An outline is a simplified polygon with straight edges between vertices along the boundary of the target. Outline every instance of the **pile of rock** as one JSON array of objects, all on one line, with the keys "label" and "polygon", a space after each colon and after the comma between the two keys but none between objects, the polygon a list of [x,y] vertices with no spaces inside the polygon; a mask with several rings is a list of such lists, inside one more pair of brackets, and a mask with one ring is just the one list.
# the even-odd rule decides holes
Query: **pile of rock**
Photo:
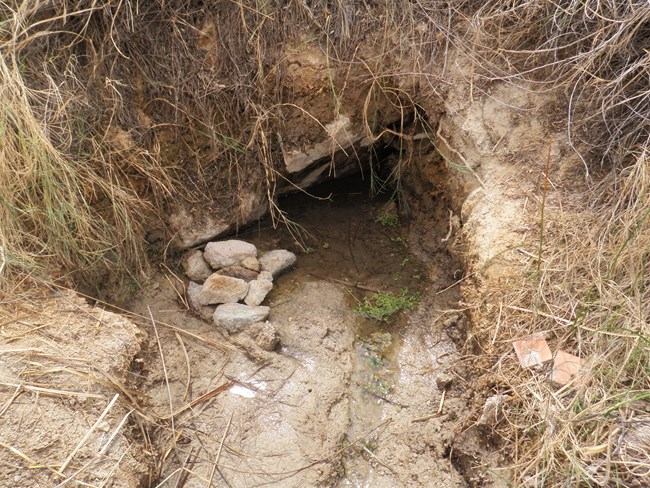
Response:
[{"label": "pile of rock", "polygon": [[264,253],[258,258],[257,248],[252,244],[239,240],[228,240],[208,243],[203,251],[197,249],[191,251],[184,257],[183,264],[186,274],[190,280],[187,290],[189,304],[201,317],[207,320],[212,319],[216,325],[224,328],[231,333],[235,333],[252,324],[266,320],[269,314],[269,307],[261,305],[267,295],[272,290],[274,278],[293,265],[296,260],[296,255],[286,250],[274,250]]}]

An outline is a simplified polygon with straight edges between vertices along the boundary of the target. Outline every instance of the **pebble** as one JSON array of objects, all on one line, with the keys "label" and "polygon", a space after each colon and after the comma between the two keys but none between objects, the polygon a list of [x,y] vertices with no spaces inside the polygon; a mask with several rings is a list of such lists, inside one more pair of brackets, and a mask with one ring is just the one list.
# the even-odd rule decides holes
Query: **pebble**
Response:
[{"label": "pebble", "polygon": [[272,282],[273,280],[273,276],[271,272],[267,271],[261,271],[259,274],[257,279],[262,280],[267,280]]},{"label": "pebble", "polygon": [[256,258],[257,254],[257,250],[254,245],[240,240],[226,240],[228,241],[211,242],[206,245],[204,253],[204,258],[215,271],[225,267],[239,265],[248,258]]},{"label": "pebble", "polygon": [[451,374],[443,373],[437,375],[435,379],[436,383],[438,389],[442,391],[447,389],[452,385],[454,378]]},{"label": "pebble", "polygon": [[235,303],[230,303],[219,305],[214,312],[213,318],[215,325],[225,328],[230,333],[235,333],[240,331],[246,327],[257,322],[265,321],[268,317],[270,311],[269,307],[263,306],[251,306]]},{"label": "pebble", "polygon": [[258,273],[239,265],[236,265],[223,268],[217,271],[217,274],[228,276],[240,279],[249,282],[254,280],[258,278]]},{"label": "pebble", "polygon": [[260,264],[257,258],[255,257],[248,257],[243,260],[242,259],[241,266],[242,266],[257,273],[259,273],[260,269]]},{"label": "pebble", "polygon": [[213,273],[206,281],[197,295],[198,301],[201,305],[206,305],[228,303],[235,303],[243,299],[248,294],[249,284],[240,279]]},{"label": "pebble", "polygon": [[187,287],[187,296],[189,305],[191,310],[198,314],[201,318],[205,320],[209,320],[212,318],[215,308],[214,306],[202,306],[198,299],[198,295],[203,286],[194,282],[190,281]]},{"label": "pebble", "polygon": [[249,330],[249,334],[260,348],[267,351],[272,351],[276,349],[280,341],[280,337],[278,332],[273,324],[267,321],[268,322],[259,322],[250,326]]},{"label": "pebble", "polygon": [[296,259],[296,255],[288,250],[275,250],[267,252],[259,259],[262,271],[268,271],[272,273],[273,277],[276,277],[295,263]]},{"label": "pebble", "polygon": [[207,263],[203,257],[203,251],[196,249],[191,251],[190,251],[184,256],[182,264],[186,275],[193,281],[201,282],[208,278],[212,273],[212,272]]},{"label": "pebble", "polygon": [[256,306],[261,304],[264,300],[267,295],[273,287],[273,284],[270,280],[259,279],[249,282],[249,290],[244,302],[247,305]]}]

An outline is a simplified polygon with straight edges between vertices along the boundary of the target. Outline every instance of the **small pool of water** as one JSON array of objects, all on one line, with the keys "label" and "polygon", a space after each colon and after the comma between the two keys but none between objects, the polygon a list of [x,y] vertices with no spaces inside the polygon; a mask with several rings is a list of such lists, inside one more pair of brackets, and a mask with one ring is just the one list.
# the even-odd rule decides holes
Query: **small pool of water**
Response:
[{"label": "small pool of water", "polygon": [[[405,222],[401,221],[390,194],[384,194],[371,198],[369,184],[355,176],[310,190],[310,194],[296,194],[279,202],[290,225],[279,225],[275,230],[269,218],[238,236],[253,243],[262,251],[274,248],[285,248],[297,253],[298,259],[294,270],[278,280],[268,299],[272,307],[291,297],[295,290],[310,280],[326,280],[342,285],[349,294],[348,307],[355,308],[359,302],[377,292],[398,294],[407,289],[410,294],[426,287],[427,269],[409,252]],[[391,390],[400,374],[397,358],[402,344],[400,330],[407,319],[406,313],[399,313],[385,321],[364,318],[359,314],[350,326],[355,334],[355,361],[350,394],[350,426],[347,438],[352,441],[370,430],[382,421],[386,404],[392,402]],[[365,487],[372,470],[367,451],[372,451],[374,439],[371,435],[350,448],[345,459],[346,475],[339,486]]]}]

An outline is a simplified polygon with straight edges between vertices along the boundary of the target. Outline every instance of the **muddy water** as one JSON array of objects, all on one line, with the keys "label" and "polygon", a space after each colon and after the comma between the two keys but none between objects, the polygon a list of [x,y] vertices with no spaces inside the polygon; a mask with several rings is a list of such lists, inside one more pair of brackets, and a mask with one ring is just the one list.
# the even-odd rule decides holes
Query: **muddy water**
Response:
[{"label": "muddy water", "polygon": [[[299,255],[295,268],[279,277],[265,304],[271,307],[270,321],[281,336],[281,349],[271,352],[260,350],[244,332],[228,337],[212,323],[189,313],[182,299],[186,284],[164,268],[129,304],[131,310],[152,320],[144,322],[148,336],[137,361],[132,383],[143,393],[154,417],[165,419],[174,412],[172,422],[162,422],[150,435],[159,453],[158,480],[153,486],[205,487],[211,479],[217,487],[273,486],[291,488],[319,486],[390,488],[401,486],[467,486],[448,458],[454,435],[454,421],[465,407],[451,392],[444,396],[437,386],[438,374],[448,371],[457,357],[450,335],[456,330],[458,294],[453,284],[455,270],[439,237],[447,232],[447,210],[428,197],[411,201],[415,219],[401,222],[389,194],[370,200],[367,185],[349,180],[313,190],[318,198],[297,194],[279,204],[294,226],[273,228],[269,221],[239,233],[238,237],[255,243],[261,251],[286,247]],[[370,320],[352,312],[357,303],[376,291],[399,293],[404,289],[421,292],[421,299],[415,308],[386,321]]]},{"label": "muddy water", "polygon": [[[343,286],[348,294],[347,306],[352,309],[375,292],[419,293],[430,286],[426,267],[409,250],[407,225],[400,221],[397,209],[389,193],[371,198],[369,186],[355,177],[317,188],[309,194],[295,195],[279,204],[292,225],[273,229],[268,221],[241,234],[241,238],[251,241],[261,250],[280,247],[290,249],[299,255],[295,270],[278,281],[268,301],[272,308],[291,298],[308,281],[325,280]],[[409,312],[404,311],[384,321],[366,318],[357,313],[349,324],[354,334],[354,362],[349,396],[350,422],[347,437],[352,446],[343,457],[346,475],[336,486],[357,487],[372,486],[376,457],[373,453],[384,429],[373,430],[388,418],[388,408],[404,410],[409,406],[401,404],[392,391],[407,373],[400,370],[400,356],[407,329]]]}]

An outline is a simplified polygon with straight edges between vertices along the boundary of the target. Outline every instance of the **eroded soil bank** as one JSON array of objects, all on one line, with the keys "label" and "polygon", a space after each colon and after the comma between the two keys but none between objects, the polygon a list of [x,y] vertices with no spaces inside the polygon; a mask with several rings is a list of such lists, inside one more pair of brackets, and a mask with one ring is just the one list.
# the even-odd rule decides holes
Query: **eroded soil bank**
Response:
[{"label": "eroded soil bank", "polygon": [[[258,249],[287,248],[299,254],[295,269],[280,277],[266,302],[271,308],[270,320],[280,334],[280,346],[275,352],[262,351],[244,332],[226,339],[214,325],[191,315],[182,304],[183,284],[169,272],[160,274],[129,304],[132,311],[195,334],[199,339],[184,337],[168,327],[153,327],[137,363],[143,367],[136,376],[157,417],[172,417],[152,435],[160,450],[159,486],[204,486],[210,479],[215,486],[343,486],[467,486],[467,472],[458,469],[451,454],[454,445],[466,407],[457,367],[457,345],[464,335],[464,316],[458,311],[459,291],[454,285],[463,272],[447,251],[449,216],[444,199],[411,195],[411,203],[421,209],[416,216],[397,208],[389,193],[370,199],[368,182],[357,177],[314,189],[311,196],[299,193],[281,202],[281,206],[295,226],[273,228],[266,221],[241,233],[238,237],[256,244]],[[364,318],[352,310],[372,290],[400,293],[405,288],[421,297],[413,312],[403,312],[386,322]]]}]

